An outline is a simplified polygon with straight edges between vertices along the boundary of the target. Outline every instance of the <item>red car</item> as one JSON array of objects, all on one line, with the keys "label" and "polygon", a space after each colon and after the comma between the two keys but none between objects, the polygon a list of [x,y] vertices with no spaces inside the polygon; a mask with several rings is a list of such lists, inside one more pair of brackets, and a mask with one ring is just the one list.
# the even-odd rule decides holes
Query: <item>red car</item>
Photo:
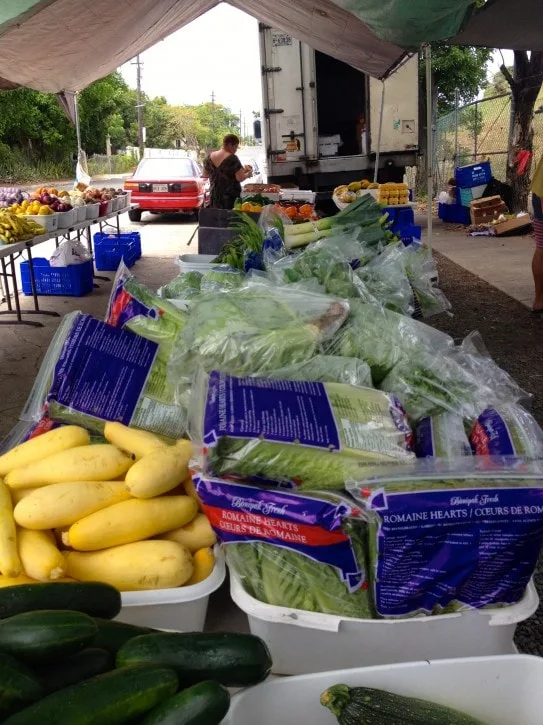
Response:
[{"label": "red car", "polygon": [[141,221],[142,214],[146,211],[156,214],[182,212],[197,215],[200,208],[208,202],[209,192],[209,181],[202,177],[202,169],[197,163],[189,158],[177,157],[166,157],[164,158],[145,158],[141,160],[133,176],[124,182],[124,189],[131,192],[131,202],[139,205],[138,209],[129,211],[129,217],[131,221],[137,222]]}]

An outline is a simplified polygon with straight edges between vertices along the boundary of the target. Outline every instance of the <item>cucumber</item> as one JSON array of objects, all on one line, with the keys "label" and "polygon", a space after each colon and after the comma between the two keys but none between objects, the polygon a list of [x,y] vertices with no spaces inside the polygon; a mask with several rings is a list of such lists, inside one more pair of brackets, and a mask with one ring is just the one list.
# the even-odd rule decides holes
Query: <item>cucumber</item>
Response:
[{"label": "cucumber", "polygon": [[93,647],[104,649],[114,654],[129,640],[141,635],[153,633],[157,631],[151,628],[141,627],[118,621],[112,621],[96,617],[95,616],[94,621],[98,628],[98,632],[93,642]]},{"label": "cucumber", "polygon": [[398,695],[383,690],[361,687],[353,688],[339,684],[328,689],[320,697],[321,704],[328,708],[337,718],[339,725],[359,725],[363,723],[370,725],[394,725],[398,723],[405,725],[486,725],[479,720],[457,710],[421,699]]},{"label": "cucumber", "polygon": [[150,665],[115,670],[92,678],[51,694],[5,720],[3,725],[44,725],[48,724],[63,725],[119,725],[132,721],[140,722],[143,715],[176,692],[178,683],[175,673],[170,669]]},{"label": "cucumber", "polygon": [[85,614],[78,612],[58,610],[46,610],[19,614],[7,619],[0,621],[0,651],[9,653],[27,663],[51,662],[74,654],[88,646],[96,637],[97,627],[92,618]]},{"label": "cucumber", "polygon": [[27,611],[60,609],[65,610],[75,610],[89,615],[111,619],[117,616],[121,609],[121,595],[115,588],[107,584],[98,582],[51,582],[47,583],[25,584],[0,588],[0,619],[7,618]]},{"label": "cucumber", "polygon": [[114,668],[114,655],[106,650],[95,648],[88,648],[65,660],[48,667],[37,668],[37,672],[40,676],[44,688],[47,693],[51,693],[95,676],[109,671]]},{"label": "cucumber", "polygon": [[24,665],[9,655],[3,653],[0,657],[0,716],[5,716],[38,700],[43,696],[44,690],[37,676]]},{"label": "cucumber", "polygon": [[154,708],[143,720],[141,725],[219,725],[229,710],[230,698],[228,691],[216,682],[210,681],[204,681],[182,691]]},{"label": "cucumber", "polygon": [[143,635],[130,640],[117,652],[116,667],[122,667],[138,664],[153,664],[172,668],[178,674],[181,686],[185,687],[207,680],[213,680],[228,687],[240,687],[256,684],[264,680],[269,673],[272,665],[270,654],[264,642],[254,635],[231,633],[217,634],[195,633],[157,633]]}]

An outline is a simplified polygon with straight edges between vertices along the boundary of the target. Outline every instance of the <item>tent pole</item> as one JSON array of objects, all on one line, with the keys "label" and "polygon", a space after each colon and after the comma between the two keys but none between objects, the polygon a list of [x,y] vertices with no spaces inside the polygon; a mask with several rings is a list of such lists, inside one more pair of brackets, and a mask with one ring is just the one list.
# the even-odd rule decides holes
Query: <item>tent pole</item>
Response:
[{"label": "tent pole", "polygon": [[77,147],[78,157],[81,150],[81,140],[80,123],[78,105],[78,95],[77,91],[74,95],[74,107],[75,125],[77,141]]},{"label": "tent pole", "polygon": [[386,82],[382,81],[382,85],[381,102],[379,124],[378,136],[374,172],[374,177],[373,179],[374,183],[377,183],[379,167],[380,157],[380,153],[382,130],[383,119],[384,109],[385,87],[385,83]]},{"label": "tent pole", "polygon": [[427,125],[427,244],[430,254],[432,254],[433,211],[432,207],[433,191],[433,139],[432,126],[433,122],[432,103],[432,80],[431,57],[431,45],[426,42],[425,47],[426,94],[427,117],[426,121]]}]

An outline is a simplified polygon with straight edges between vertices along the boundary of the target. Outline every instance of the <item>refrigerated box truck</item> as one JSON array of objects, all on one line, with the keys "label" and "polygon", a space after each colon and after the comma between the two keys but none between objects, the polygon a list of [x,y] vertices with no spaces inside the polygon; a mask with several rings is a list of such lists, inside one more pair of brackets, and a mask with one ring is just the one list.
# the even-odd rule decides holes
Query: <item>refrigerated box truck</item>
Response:
[{"label": "refrigerated box truck", "polygon": [[[365,178],[372,179],[376,156],[383,83],[334,58],[315,50],[282,31],[259,24],[263,103],[262,134],[266,150],[268,182],[322,191],[333,189],[337,185]],[[402,181],[406,166],[416,165],[419,136],[418,115],[418,58],[414,55],[384,82],[385,90],[379,166],[379,181]]]}]

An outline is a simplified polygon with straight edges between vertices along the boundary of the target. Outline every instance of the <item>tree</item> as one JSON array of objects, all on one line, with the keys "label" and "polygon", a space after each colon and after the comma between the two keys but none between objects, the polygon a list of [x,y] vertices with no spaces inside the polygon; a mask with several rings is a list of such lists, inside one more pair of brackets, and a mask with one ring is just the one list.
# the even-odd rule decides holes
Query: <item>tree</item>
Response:
[{"label": "tree", "polygon": [[[490,82],[485,90],[484,97],[487,98],[508,93],[510,93],[510,87],[504,75],[501,70],[494,73]],[[513,73],[513,66],[507,66],[507,70],[511,73]]]},{"label": "tree", "polygon": [[533,51],[529,54],[525,51],[515,51],[513,73],[503,64],[500,69],[510,86],[512,97],[512,113],[511,135],[508,146],[507,181],[512,187],[514,211],[525,211],[528,207],[528,198],[531,175],[527,172],[519,176],[517,172],[517,156],[520,151],[527,151],[533,154],[533,118],[535,105],[543,84],[543,51]]},{"label": "tree", "polygon": [[[434,101],[433,117],[454,111],[456,94],[462,106],[476,99],[479,93],[487,84],[487,66],[492,54],[492,49],[452,46],[441,43],[432,44],[432,97]],[[424,54],[421,54],[419,66],[419,89],[420,147],[419,179],[423,180],[426,176],[427,159],[426,130],[427,109],[426,104],[426,68]]]},{"label": "tree", "polygon": [[483,113],[477,105],[471,105],[461,111],[459,122],[461,127],[465,128],[469,132],[473,139],[473,146],[476,147],[476,141],[483,129],[484,119]]}]

